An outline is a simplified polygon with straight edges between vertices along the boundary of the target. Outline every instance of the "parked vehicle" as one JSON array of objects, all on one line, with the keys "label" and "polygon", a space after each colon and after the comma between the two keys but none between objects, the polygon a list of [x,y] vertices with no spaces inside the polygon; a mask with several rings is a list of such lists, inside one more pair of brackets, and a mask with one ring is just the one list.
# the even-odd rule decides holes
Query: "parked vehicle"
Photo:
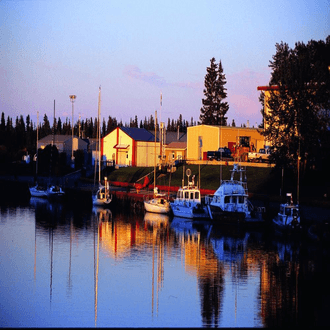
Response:
[{"label": "parked vehicle", "polygon": [[259,149],[259,152],[249,152],[248,155],[248,161],[253,162],[269,162],[269,157],[271,153],[271,149],[269,148],[263,148]]},{"label": "parked vehicle", "polygon": [[230,149],[226,147],[222,148],[219,148],[218,151],[207,151],[207,159],[210,160],[232,160],[233,158]]}]

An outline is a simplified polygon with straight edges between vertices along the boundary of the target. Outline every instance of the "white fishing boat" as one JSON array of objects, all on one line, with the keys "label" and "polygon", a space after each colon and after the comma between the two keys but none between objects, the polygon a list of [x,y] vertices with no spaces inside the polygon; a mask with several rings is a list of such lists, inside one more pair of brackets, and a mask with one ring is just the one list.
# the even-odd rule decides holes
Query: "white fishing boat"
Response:
[{"label": "white fishing boat", "polygon": [[278,213],[273,220],[273,224],[275,228],[281,232],[290,233],[299,232],[301,228],[300,218],[299,205],[293,203],[292,194],[287,192],[287,202],[280,204],[280,209]]},{"label": "white fishing boat", "polygon": [[47,190],[37,184],[34,186],[29,188],[31,196],[31,197],[46,198],[47,198]]},{"label": "white fishing boat", "polygon": [[191,181],[189,181],[189,176],[190,178],[191,172],[188,168],[186,174],[188,178],[188,185],[179,188],[177,195],[174,201],[170,203],[174,216],[194,219],[203,218],[209,218],[209,214],[207,206],[203,203],[199,187],[194,184],[194,175]]},{"label": "white fishing boat", "polygon": [[[112,194],[110,193],[109,186],[109,182],[107,182],[107,178],[106,177],[104,178],[105,182],[105,186],[101,184],[101,155],[100,146],[101,142],[100,123],[100,117],[101,97],[101,85],[99,88],[98,113],[98,125],[97,129],[98,147],[98,163],[99,167],[98,172],[98,183],[99,187],[97,191],[93,194],[92,198],[92,202],[94,206],[109,206],[112,200]],[[96,160],[95,162],[95,167],[96,165]],[[95,180],[94,183],[95,185]]]},{"label": "white fishing boat", "polygon": [[[248,192],[246,178],[246,172],[245,168],[236,163],[231,171],[231,180],[222,180],[220,186],[213,195],[208,195],[205,199],[210,215],[211,219],[221,221],[226,221],[229,219],[235,222],[239,222],[252,217],[250,210],[253,206],[248,200]],[[239,180],[235,179],[235,174],[239,174]]]}]

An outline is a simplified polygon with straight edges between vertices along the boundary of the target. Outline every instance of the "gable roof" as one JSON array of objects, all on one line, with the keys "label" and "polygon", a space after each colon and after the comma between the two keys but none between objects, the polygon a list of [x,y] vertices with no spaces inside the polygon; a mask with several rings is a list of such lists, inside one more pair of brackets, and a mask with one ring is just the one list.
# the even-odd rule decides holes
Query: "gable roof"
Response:
[{"label": "gable roof", "polygon": [[[133,139],[136,141],[155,141],[155,137],[154,134],[143,128],[129,127],[119,127],[119,128]],[[159,141],[159,140],[157,137],[157,141]]]},{"label": "gable roof", "polygon": [[[54,143],[63,143],[68,140],[71,140],[72,138],[72,136],[70,135],[61,135],[57,134],[59,135],[54,135]],[[37,142],[44,144],[51,144],[53,140],[53,135],[51,134],[43,138],[39,139],[39,141]],[[77,138],[77,136],[74,136],[74,138]]]},{"label": "gable roof", "polygon": [[171,149],[186,149],[187,147],[187,142],[181,142],[173,141],[175,142],[171,142],[168,146],[167,144],[166,148]]},{"label": "gable roof", "polygon": [[[166,144],[170,144],[170,143],[175,141],[178,142],[186,142],[187,140],[187,134],[183,132],[178,132],[180,133],[173,131],[165,131],[165,142]],[[160,135],[159,129],[156,133],[157,137],[158,139]],[[153,132],[151,131],[149,130],[149,132]]]}]

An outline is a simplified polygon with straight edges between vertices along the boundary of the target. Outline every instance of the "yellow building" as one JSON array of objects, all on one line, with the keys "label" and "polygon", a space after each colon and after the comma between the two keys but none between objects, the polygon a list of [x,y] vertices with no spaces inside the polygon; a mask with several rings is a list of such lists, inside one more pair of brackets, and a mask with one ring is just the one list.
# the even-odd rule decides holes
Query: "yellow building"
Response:
[{"label": "yellow building", "polygon": [[186,158],[187,146],[187,142],[174,141],[165,146],[165,158],[167,162],[171,162],[177,160],[185,160]]},{"label": "yellow building", "polygon": [[257,150],[265,146],[265,138],[257,131],[261,129],[243,127],[233,127],[209,125],[200,125],[196,126],[187,127],[187,160],[203,160],[207,151],[215,151],[222,147],[228,147],[233,152],[234,147],[241,146],[252,149],[252,145]]}]

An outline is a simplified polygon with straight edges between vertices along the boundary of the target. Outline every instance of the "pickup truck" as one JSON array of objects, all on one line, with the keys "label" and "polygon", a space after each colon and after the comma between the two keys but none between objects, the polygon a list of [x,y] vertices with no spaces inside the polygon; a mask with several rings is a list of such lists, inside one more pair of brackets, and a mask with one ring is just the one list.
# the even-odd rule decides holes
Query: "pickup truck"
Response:
[{"label": "pickup truck", "polygon": [[269,155],[271,154],[271,150],[268,148],[263,148],[259,149],[259,152],[249,152],[248,155],[248,161],[253,162],[269,162]]},{"label": "pickup truck", "polygon": [[218,151],[207,151],[207,159],[210,160],[232,160],[233,158],[231,152],[229,148],[225,147],[226,148],[219,148]]}]

